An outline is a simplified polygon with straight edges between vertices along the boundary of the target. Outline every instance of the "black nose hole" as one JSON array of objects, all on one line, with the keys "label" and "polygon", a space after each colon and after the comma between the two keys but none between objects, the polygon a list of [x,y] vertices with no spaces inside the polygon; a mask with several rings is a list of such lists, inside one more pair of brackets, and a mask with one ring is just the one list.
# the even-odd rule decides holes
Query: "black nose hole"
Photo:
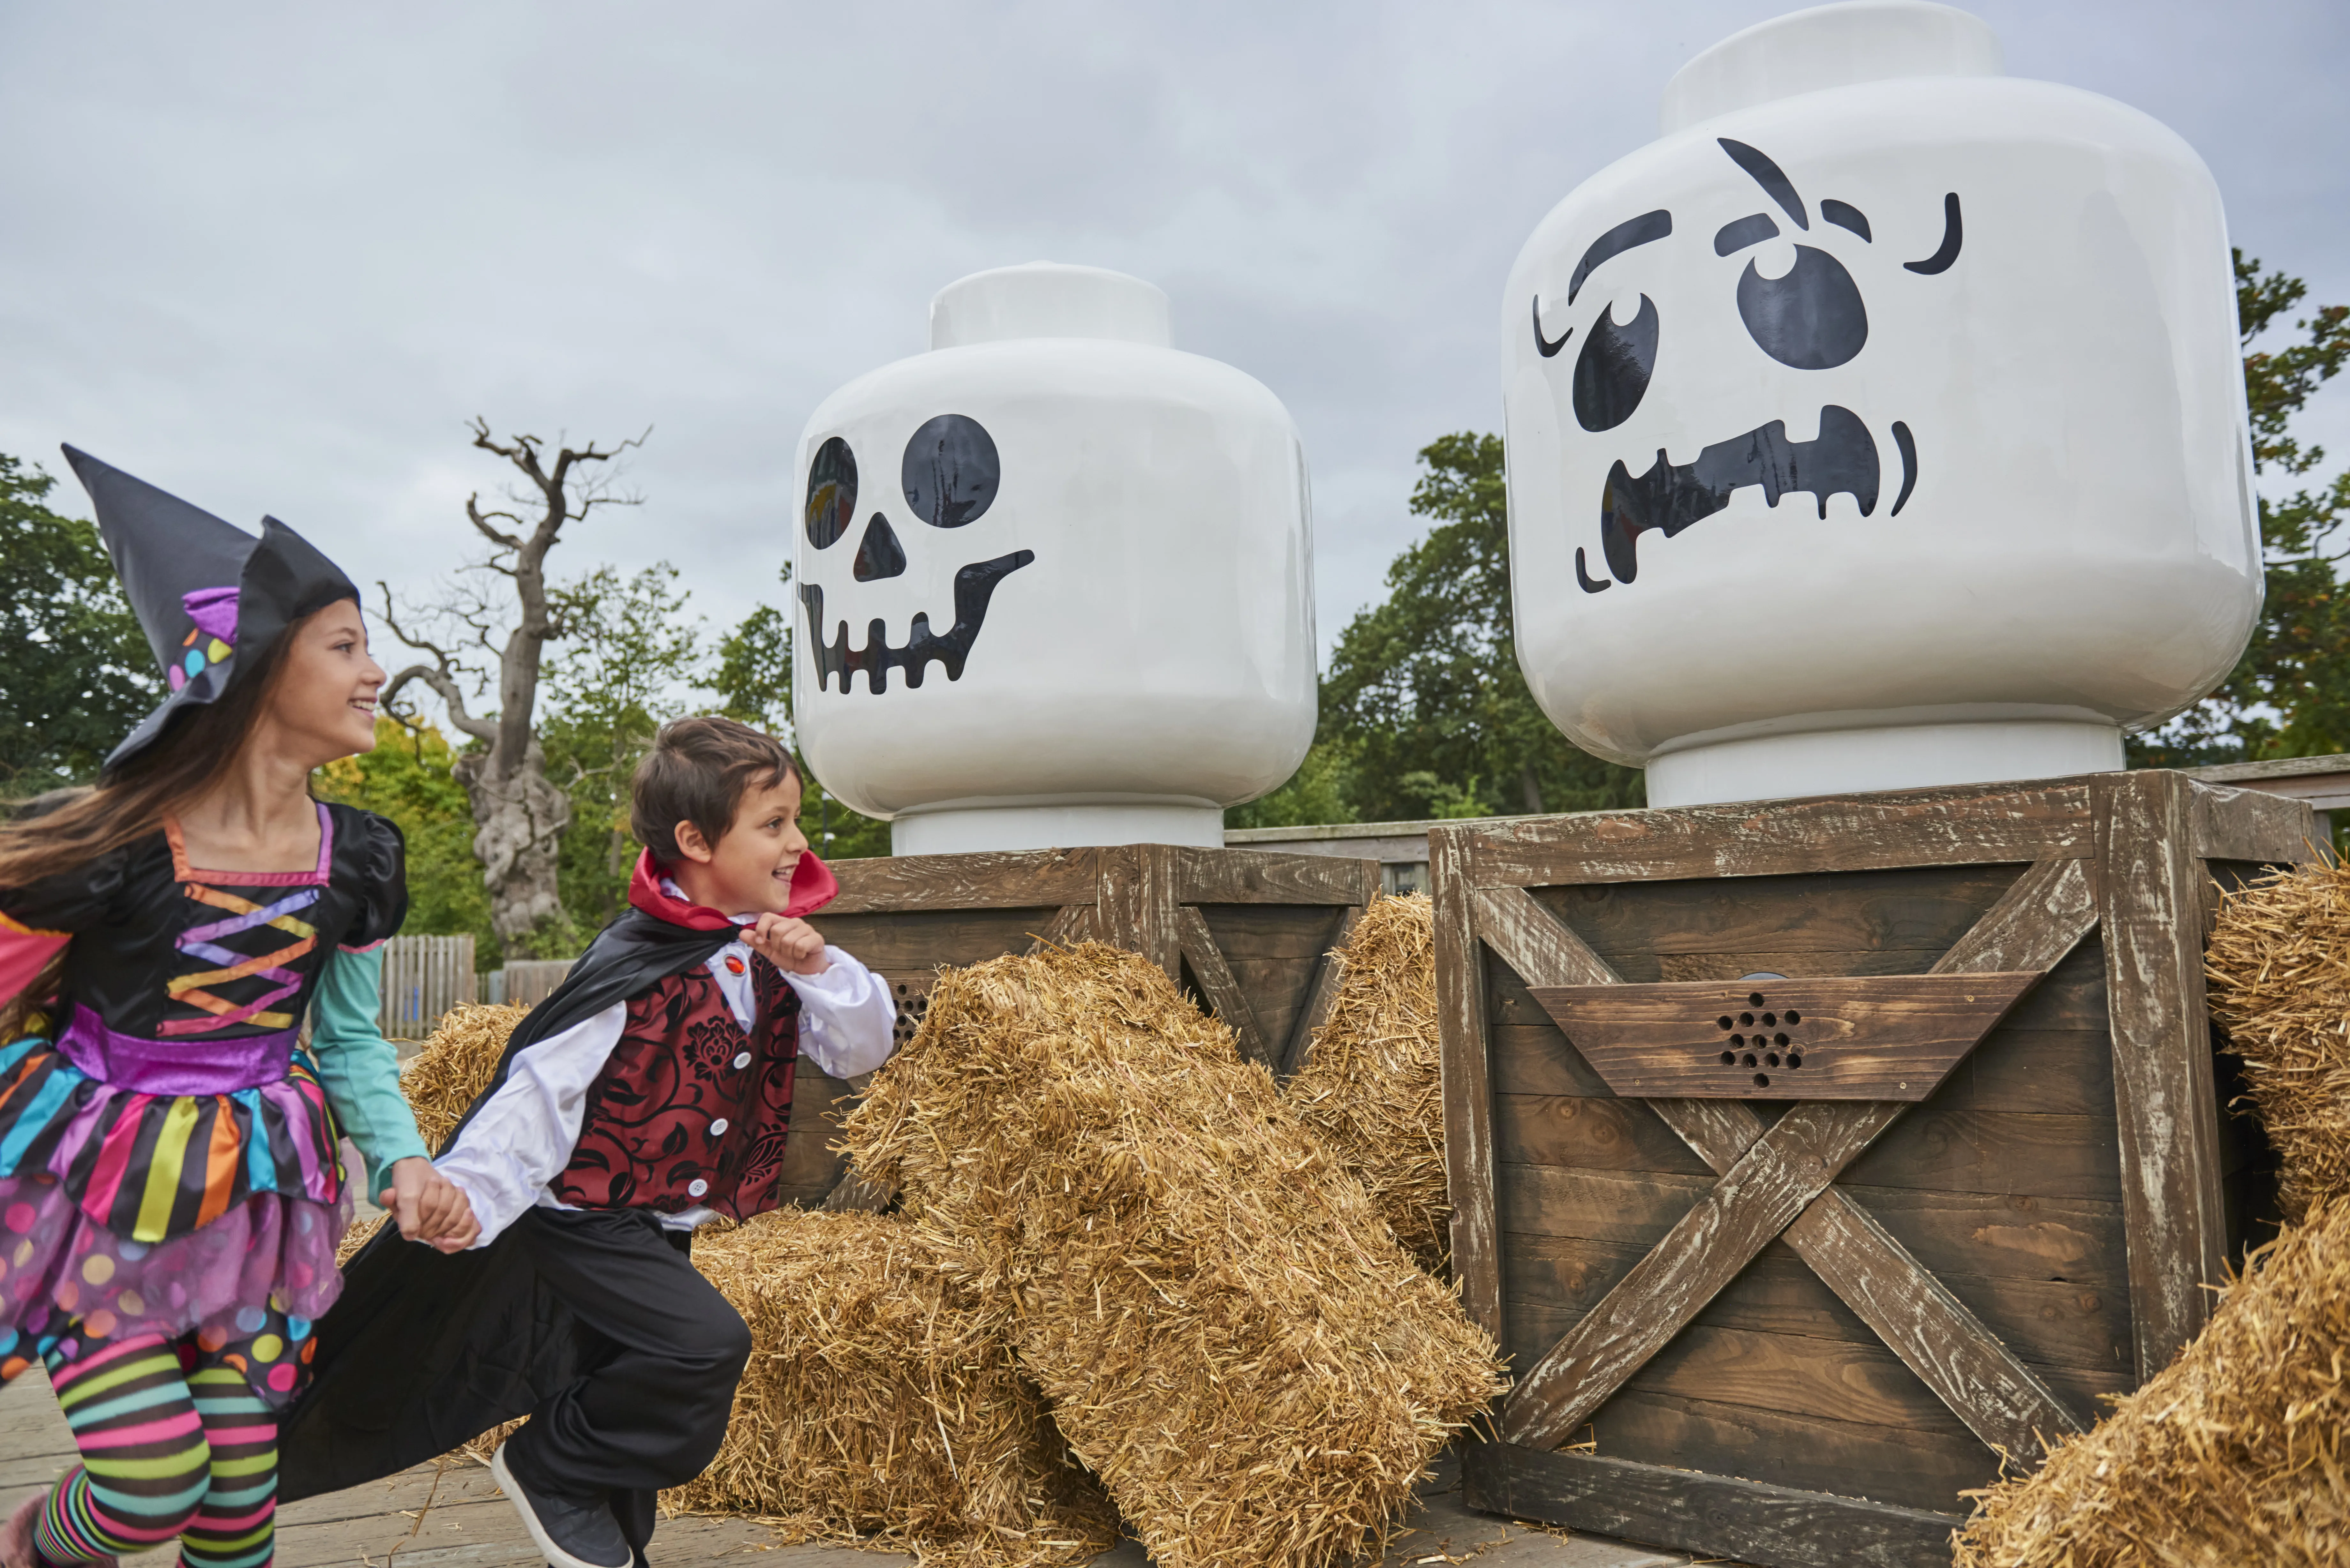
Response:
[{"label": "black nose hole", "polygon": [[907,566],[907,556],[883,514],[876,512],[872,517],[860,541],[853,566],[853,575],[858,581],[870,581],[893,577],[903,573]]}]

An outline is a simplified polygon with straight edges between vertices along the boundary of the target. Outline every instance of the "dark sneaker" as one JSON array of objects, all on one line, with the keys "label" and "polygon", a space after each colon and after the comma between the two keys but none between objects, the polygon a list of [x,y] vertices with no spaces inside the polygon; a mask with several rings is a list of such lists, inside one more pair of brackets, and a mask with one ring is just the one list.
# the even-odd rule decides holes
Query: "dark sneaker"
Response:
[{"label": "dark sneaker", "polygon": [[493,1455],[490,1467],[496,1482],[521,1516],[528,1532],[552,1568],[630,1568],[635,1557],[608,1506],[598,1498],[586,1502],[526,1490],[516,1480],[504,1460],[505,1445],[502,1443]]}]

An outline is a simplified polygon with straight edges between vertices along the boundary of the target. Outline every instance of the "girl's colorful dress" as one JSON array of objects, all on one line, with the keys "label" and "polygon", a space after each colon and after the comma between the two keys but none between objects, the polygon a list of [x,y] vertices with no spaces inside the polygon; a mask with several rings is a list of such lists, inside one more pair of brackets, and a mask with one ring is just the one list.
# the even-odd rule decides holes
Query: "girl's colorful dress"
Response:
[{"label": "girl's colorful dress", "polygon": [[233,1366],[267,1405],[282,1408],[303,1386],[315,1346],[309,1328],[340,1292],[333,1253],[352,1211],[338,1137],[348,1135],[378,1178],[397,1159],[427,1154],[397,1088],[397,1057],[378,1029],[382,942],[398,929],[406,909],[402,837],[390,821],[355,808],[320,804],[317,867],[299,872],[219,871],[191,866],[173,825],[66,875],[0,892],[0,1000],[18,994],[62,946],[66,952],[57,1004],[28,1035],[0,1046],[0,1382],[56,1349],[73,1362],[110,1343],[151,1334],[182,1344],[182,1361]]}]

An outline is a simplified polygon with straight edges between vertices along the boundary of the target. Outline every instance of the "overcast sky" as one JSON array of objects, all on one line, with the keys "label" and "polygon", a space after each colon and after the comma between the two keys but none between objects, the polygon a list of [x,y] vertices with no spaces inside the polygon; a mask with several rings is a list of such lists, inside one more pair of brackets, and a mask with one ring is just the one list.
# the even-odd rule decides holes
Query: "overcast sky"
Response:
[{"label": "overcast sky", "polygon": [[[56,446],[68,440],[246,526],[268,510],[307,532],[358,576],[417,595],[475,548],[461,504],[500,472],[467,445],[463,424],[612,440],[653,427],[629,476],[648,503],[579,527],[555,561],[561,574],[670,559],[712,621],[733,620],[773,587],[791,525],[793,444],[813,405],[846,379],[924,348],[927,300],[966,272],[1036,258],[1103,265],[1150,278],[1172,296],[1177,347],[1231,361],[1273,388],[1301,424],[1315,472],[1320,631],[1325,647],[1417,531],[1405,508],[1417,449],[1442,431],[1500,425],[1496,303],[1507,266],[1539,216],[1586,176],[1655,136],[1659,91],[1690,53],[1787,7],[1770,0],[1617,4],[120,4],[107,0],[0,0],[0,448],[64,473]],[[2332,301],[2350,298],[2350,151],[2344,133],[2350,9],[2339,0],[1999,0],[1975,6],[2002,35],[2009,70],[2110,94],[2174,126],[2215,169],[2238,242]],[[2334,390],[2312,423],[2350,460],[2350,394]]]}]

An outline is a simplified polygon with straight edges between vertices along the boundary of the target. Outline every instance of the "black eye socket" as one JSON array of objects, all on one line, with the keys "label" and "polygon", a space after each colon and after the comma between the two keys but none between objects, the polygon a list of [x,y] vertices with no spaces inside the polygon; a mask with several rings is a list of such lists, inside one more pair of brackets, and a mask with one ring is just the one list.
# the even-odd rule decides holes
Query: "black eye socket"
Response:
[{"label": "black eye socket", "polygon": [[920,427],[909,441],[902,459],[901,482],[907,504],[916,515],[934,527],[962,527],[985,513],[994,498],[1000,483],[1000,461],[992,437],[977,421],[957,413],[935,417]]},{"label": "black eye socket", "polygon": [[1644,396],[1655,365],[1660,322],[1655,304],[1643,293],[1638,313],[1628,325],[1617,326],[1612,306],[1602,309],[1591,326],[1573,372],[1572,395],[1577,421],[1586,431],[1611,430],[1631,417]]},{"label": "black eye socket", "polygon": [[818,549],[827,548],[838,540],[853,522],[858,493],[858,472],[853,452],[844,439],[835,436],[822,442],[809,468],[803,522],[808,541]]},{"label": "black eye socket", "polygon": [[1812,369],[1833,368],[1850,361],[1866,343],[1867,325],[1865,306],[1855,281],[1842,264],[1825,251],[1801,244],[1795,246],[1796,264],[1780,279],[1764,279],[1751,260],[1738,282],[1737,301],[1742,318],[1754,341],[1774,359],[1792,368]]}]

